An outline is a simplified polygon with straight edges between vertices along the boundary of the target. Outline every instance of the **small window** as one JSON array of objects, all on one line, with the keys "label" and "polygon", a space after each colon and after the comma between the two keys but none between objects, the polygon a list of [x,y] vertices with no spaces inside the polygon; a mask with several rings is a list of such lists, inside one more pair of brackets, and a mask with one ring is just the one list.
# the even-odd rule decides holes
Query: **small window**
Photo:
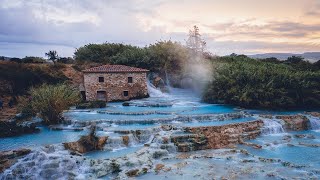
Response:
[{"label": "small window", "polygon": [[129,92],[127,91],[123,91],[123,95],[126,96],[128,96]]},{"label": "small window", "polygon": [[133,78],[132,77],[128,77],[128,83],[133,83]]},{"label": "small window", "polygon": [[99,77],[99,82],[104,82],[104,77]]}]

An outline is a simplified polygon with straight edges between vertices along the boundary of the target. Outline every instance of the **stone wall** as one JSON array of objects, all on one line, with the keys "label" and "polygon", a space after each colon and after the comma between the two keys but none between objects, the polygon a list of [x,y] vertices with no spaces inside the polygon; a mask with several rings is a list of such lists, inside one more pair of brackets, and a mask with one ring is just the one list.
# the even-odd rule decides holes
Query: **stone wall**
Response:
[{"label": "stone wall", "polygon": [[[106,91],[106,95],[107,97],[106,101],[121,101],[128,100],[136,98],[142,98],[148,96],[147,81],[146,73],[140,73],[84,73],[84,85],[86,92],[86,100],[92,101],[97,99],[97,91]],[[128,84],[128,77],[132,77],[133,82]],[[99,77],[104,77],[104,82],[99,82]],[[124,96],[124,91],[128,91],[128,96]]]},{"label": "stone wall", "polygon": [[254,121],[240,123],[218,126],[194,127],[189,127],[185,128],[185,132],[192,134],[171,137],[171,141],[176,144],[178,152],[184,152],[198,150],[210,149],[229,148],[241,143],[246,139],[253,139],[260,135],[261,132],[260,129],[263,125],[263,121],[259,120]]}]

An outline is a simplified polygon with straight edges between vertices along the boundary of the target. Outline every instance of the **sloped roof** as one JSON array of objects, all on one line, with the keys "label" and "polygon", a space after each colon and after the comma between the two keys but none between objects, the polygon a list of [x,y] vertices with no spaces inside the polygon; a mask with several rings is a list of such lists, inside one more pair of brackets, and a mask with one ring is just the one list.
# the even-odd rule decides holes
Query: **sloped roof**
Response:
[{"label": "sloped roof", "polygon": [[96,67],[95,67],[84,70],[82,71],[85,73],[118,73],[135,72],[147,72],[150,70],[139,68],[133,67],[122,65],[104,65]]}]

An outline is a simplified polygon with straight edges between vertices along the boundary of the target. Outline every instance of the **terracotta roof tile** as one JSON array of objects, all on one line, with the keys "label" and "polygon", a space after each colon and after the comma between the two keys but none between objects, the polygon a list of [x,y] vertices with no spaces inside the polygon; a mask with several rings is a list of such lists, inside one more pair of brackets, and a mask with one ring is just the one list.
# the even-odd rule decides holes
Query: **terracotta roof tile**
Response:
[{"label": "terracotta roof tile", "polygon": [[103,65],[101,66],[95,67],[84,70],[83,71],[83,72],[88,73],[102,72],[105,73],[113,73],[130,72],[147,72],[150,70],[139,68],[133,67],[122,65]]}]

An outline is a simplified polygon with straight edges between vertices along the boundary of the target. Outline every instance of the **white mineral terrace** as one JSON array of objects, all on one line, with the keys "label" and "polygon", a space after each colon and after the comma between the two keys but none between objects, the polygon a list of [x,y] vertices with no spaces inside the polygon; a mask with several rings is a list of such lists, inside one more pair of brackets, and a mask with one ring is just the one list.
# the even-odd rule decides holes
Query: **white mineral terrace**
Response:
[{"label": "white mineral terrace", "polygon": [[[122,106],[122,103],[109,103],[106,108],[83,110],[70,109],[64,113],[65,124],[59,126],[41,127],[41,133],[0,139],[0,151],[24,148],[30,148],[31,152],[1,174],[0,179],[127,179],[132,176],[138,179],[266,179],[292,179],[298,177],[302,179],[320,179],[320,118],[315,116],[302,112],[272,112],[241,109],[232,106],[222,105],[211,105],[200,102],[200,98],[189,90],[170,88],[170,92],[164,93],[149,85],[150,98],[130,101],[128,106]],[[87,135],[91,124],[95,124],[97,128],[96,135],[100,137],[108,137],[102,151],[94,151],[82,154],[69,151],[65,149],[63,143],[76,141],[83,135]]]}]

